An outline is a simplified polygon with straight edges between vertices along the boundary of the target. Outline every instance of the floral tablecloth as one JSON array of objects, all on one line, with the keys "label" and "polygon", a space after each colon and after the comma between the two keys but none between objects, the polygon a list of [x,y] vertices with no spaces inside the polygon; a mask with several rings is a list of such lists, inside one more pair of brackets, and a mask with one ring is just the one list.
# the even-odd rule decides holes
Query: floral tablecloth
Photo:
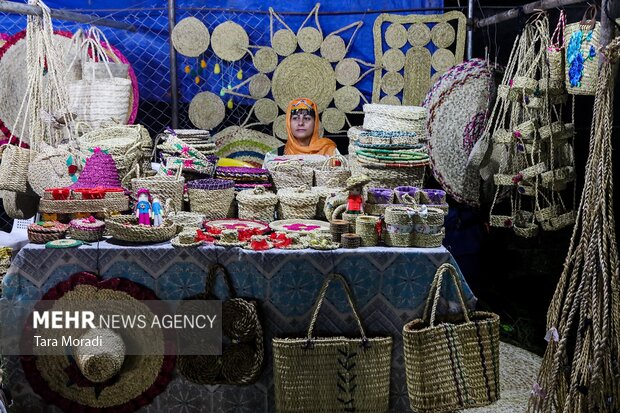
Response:
[{"label": "floral tablecloth", "polygon": [[[38,300],[49,288],[77,272],[89,271],[101,274],[104,279],[116,277],[127,278],[153,289],[160,299],[173,300],[184,298],[204,291],[206,267],[218,261],[229,269],[238,295],[259,300],[266,341],[266,365],[258,384],[243,387],[195,385],[178,375],[163,393],[140,412],[223,412],[250,413],[275,412],[270,340],[277,336],[304,335],[308,325],[311,309],[326,273],[335,272],[343,274],[351,286],[368,335],[390,335],[394,337],[392,366],[390,412],[410,412],[407,395],[401,332],[405,322],[421,314],[432,278],[438,266],[445,262],[456,264],[449,252],[443,247],[426,249],[377,247],[328,251],[304,250],[291,251],[275,250],[256,252],[238,248],[204,247],[193,249],[175,249],[168,243],[146,246],[129,246],[103,242],[76,249],[46,249],[39,245],[28,245],[19,252],[3,282],[4,299]],[[54,406],[48,406],[37,396],[32,397],[32,391],[16,357],[5,357],[5,366],[16,403],[11,412],[59,412]],[[344,295],[339,286],[328,291],[328,305],[323,305],[317,326],[324,332],[354,334],[356,329]],[[444,311],[460,311],[452,290],[443,304]],[[463,281],[468,307],[473,308],[476,299]],[[219,282],[217,290],[225,291]]]}]

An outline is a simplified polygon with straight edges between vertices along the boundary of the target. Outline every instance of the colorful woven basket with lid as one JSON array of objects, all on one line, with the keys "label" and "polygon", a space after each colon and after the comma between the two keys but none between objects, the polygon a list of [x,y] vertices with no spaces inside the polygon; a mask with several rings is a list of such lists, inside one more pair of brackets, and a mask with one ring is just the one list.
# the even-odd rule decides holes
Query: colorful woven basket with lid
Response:
[{"label": "colorful woven basket with lid", "polygon": [[187,185],[191,211],[205,214],[207,219],[218,219],[234,216],[234,200],[235,196],[234,187],[234,181],[230,180],[216,179],[202,179],[191,181]]},{"label": "colorful woven basket with lid", "polygon": [[65,238],[66,233],[69,227],[69,225],[58,222],[46,222],[44,223],[33,223],[29,225],[27,230],[28,234],[28,238],[31,243],[44,244],[50,241],[61,239]]},{"label": "colorful woven basket with lid", "polygon": [[266,222],[272,222],[275,218],[275,207],[278,202],[278,198],[276,194],[268,191],[261,187],[257,187],[253,189],[242,190],[237,194],[238,212],[239,218],[244,219],[254,219]]},{"label": "colorful woven basket with lid", "polygon": [[277,194],[280,201],[278,212],[279,219],[312,219],[315,217],[317,205],[319,201],[319,195],[311,191],[309,187],[302,186],[297,188],[290,188],[280,189]]},{"label": "colorful woven basket with lid", "polygon": [[100,241],[103,237],[105,230],[105,223],[90,216],[89,218],[75,219],[70,222],[69,232],[69,236],[74,239],[90,242]]}]

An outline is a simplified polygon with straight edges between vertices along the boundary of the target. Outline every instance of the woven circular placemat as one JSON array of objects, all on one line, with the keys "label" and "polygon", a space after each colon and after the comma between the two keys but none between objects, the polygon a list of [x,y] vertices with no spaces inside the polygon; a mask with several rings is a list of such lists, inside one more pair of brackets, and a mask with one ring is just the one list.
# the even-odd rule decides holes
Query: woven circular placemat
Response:
[{"label": "woven circular placemat", "polygon": [[330,62],[337,62],[343,59],[346,55],[346,46],[345,42],[341,36],[335,35],[330,35],[325,38],[320,47],[320,52],[322,57],[326,59]]},{"label": "woven circular placemat", "polygon": [[190,57],[197,57],[209,48],[210,36],[208,29],[201,21],[194,17],[188,17],[181,20],[174,28],[171,35],[173,45],[176,51],[183,55]]},{"label": "woven circular placemat", "polygon": [[404,78],[400,73],[396,72],[387,72],[381,80],[381,88],[386,94],[390,95],[394,95],[398,93],[403,89],[404,85]]},{"label": "woven circular placemat", "polygon": [[214,29],[211,40],[213,52],[220,58],[227,61],[236,61],[241,59],[246,54],[249,43],[249,38],[244,28],[235,22],[227,21],[220,24]]},{"label": "woven circular placemat", "polygon": [[194,97],[190,103],[188,112],[190,120],[195,127],[208,130],[212,129],[218,125],[224,120],[225,114],[225,106],[219,96],[211,92],[201,92]]},{"label": "woven circular placemat", "polygon": [[447,49],[439,49],[433,53],[431,60],[431,64],[433,68],[439,72],[443,72],[455,65],[455,57],[453,52]]},{"label": "woven circular placemat", "polygon": [[390,71],[397,72],[402,70],[405,64],[405,56],[403,52],[399,49],[388,49],[384,54],[382,58],[383,67],[384,67],[386,71]]},{"label": "woven circular placemat", "polygon": [[407,41],[407,31],[403,25],[398,23],[392,23],[387,27],[385,34],[385,41],[389,47],[399,49],[404,46]]},{"label": "woven circular placemat", "polygon": [[413,46],[417,46],[422,47],[429,43],[431,39],[431,31],[428,26],[424,23],[415,23],[410,26],[407,31],[407,36],[409,43]]},{"label": "woven circular placemat", "polygon": [[423,104],[429,111],[426,125],[429,136],[429,151],[433,175],[443,188],[457,201],[474,206],[479,204],[479,171],[468,171],[467,166],[470,153],[474,145],[482,135],[494,89],[493,74],[488,70],[486,62],[480,59],[473,59],[458,65],[446,72],[429,92]]},{"label": "woven circular placemat", "polygon": [[271,89],[272,82],[270,78],[266,75],[262,73],[258,73],[251,78],[249,82],[249,92],[252,97],[256,99],[262,98],[268,95]]},{"label": "woven circular placemat", "polygon": [[297,36],[297,40],[300,47],[304,52],[308,53],[312,53],[316,51],[320,48],[323,41],[323,37],[320,31],[313,27],[305,27],[298,31]]},{"label": "woven circular placemat", "polygon": [[361,95],[358,89],[352,86],[345,86],[340,88],[335,92],[334,97],[334,103],[337,108],[346,113],[352,112],[358,107],[360,103]]},{"label": "woven circular placemat", "polygon": [[298,42],[295,33],[288,29],[280,29],[274,33],[271,42],[272,47],[278,55],[285,57],[291,55],[297,48]]},{"label": "woven circular placemat", "polygon": [[454,42],[456,35],[454,28],[450,24],[446,22],[442,22],[435,25],[432,29],[430,34],[433,42],[437,47],[442,48],[447,48]]},{"label": "woven circular placemat", "polygon": [[401,103],[400,99],[396,96],[392,95],[385,95],[380,99],[380,103],[382,104],[389,105],[394,105],[398,106],[402,104]]},{"label": "woven circular placemat", "polygon": [[255,102],[254,107],[254,112],[256,117],[261,123],[265,124],[269,124],[275,121],[279,113],[279,109],[277,105],[274,101],[270,99],[262,98]]},{"label": "woven circular placemat", "polygon": [[272,126],[273,132],[273,134],[278,138],[285,141],[288,139],[288,135],[286,127],[286,116],[287,115],[283,114],[277,117],[274,121]]},{"label": "woven circular placemat", "polygon": [[350,86],[356,83],[359,78],[361,73],[361,69],[358,63],[354,59],[350,58],[345,58],[336,65],[335,71],[336,81],[342,85]]},{"label": "woven circular placemat", "polygon": [[253,65],[259,72],[264,73],[268,73],[272,72],[276,69],[278,62],[278,56],[274,49],[267,47],[263,47],[258,50],[253,57]]},{"label": "woven circular placemat", "polygon": [[340,132],[344,128],[346,121],[346,116],[344,112],[336,108],[328,108],[321,114],[321,122],[325,130],[330,133],[335,133]]},{"label": "woven circular placemat", "polygon": [[318,56],[307,53],[297,53],[286,58],[281,62],[273,74],[272,83],[272,93],[275,100],[278,105],[282,110],[286,110],[289,102],[300,97],[307,97],[317,104],[319,112],[322,112],[332,100],[336,89],[336,80],[334,71],[330,63],[326,60]]}]

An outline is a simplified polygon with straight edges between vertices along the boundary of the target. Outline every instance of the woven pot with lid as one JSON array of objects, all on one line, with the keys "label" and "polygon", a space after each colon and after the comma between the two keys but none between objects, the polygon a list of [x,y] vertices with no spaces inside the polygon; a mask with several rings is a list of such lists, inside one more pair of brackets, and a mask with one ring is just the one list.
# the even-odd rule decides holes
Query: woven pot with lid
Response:
[{"label": "woven pot with lid", "polygon": [[233,216],[234,212],[234,200],[235,196],[234,185],[234,181],[230,180],[216,179],[202,179],[191,181],[187,185],[191,212],[198,212],[204,214],[207,219],[219,219]]},{"label": "woven pot with lid", "polygon": [[265,222],[270,222],[274,221],[275,208],[278,202],[278,197],[275,193],[265,190],[263,186],[258,186],[253,189],[242,190],[237,195],[238,210],[239,218],[244,219],[258,220]]},{"label": "woven pot with lid", "polygon": [[105,222],[98,220],[91,216],[92,217],[87,218],[70,220],[69,236],[74,239],[90,242],[100,241],[103,237],[105,229]]},{"label": "woven pot with lid", "polygon": [[312,219],[315,217],[317,205],[319,201],[319,195],[316,193],[311,191],[308,187],[303,186],[296,188],[285,188],[278,191],[277,195],[279,199],[280,203],[278,210],[279,219]]}]

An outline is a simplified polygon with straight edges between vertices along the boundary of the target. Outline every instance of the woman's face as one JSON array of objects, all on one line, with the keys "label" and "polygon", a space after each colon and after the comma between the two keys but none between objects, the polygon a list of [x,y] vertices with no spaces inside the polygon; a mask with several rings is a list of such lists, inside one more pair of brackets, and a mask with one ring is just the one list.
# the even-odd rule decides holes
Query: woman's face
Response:
[{"label": "woman's face", "polygon": [[314,116],[304,111],[300,111],[292,114],[291,117],[291,123],[290,121],[293,136],[299,140],[306,140],[311,138],[313,134],[314,128]]}]

